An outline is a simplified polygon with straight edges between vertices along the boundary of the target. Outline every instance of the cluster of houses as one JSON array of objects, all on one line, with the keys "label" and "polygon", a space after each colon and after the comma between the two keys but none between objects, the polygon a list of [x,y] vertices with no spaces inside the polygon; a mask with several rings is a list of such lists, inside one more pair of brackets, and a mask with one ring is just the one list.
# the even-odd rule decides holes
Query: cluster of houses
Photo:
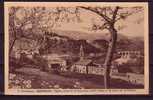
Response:
[{"label": "cluster of houses", "polygon": [[93,60],[89,60],[87,59],[85,60],[80,60],[74,64],[71,68],[72,73],[73,72],[76,72],[86,74],[91,74],[100,75],[104,75],[104,67],[103,67],[99,64],[97,64],[93,62],[91,61]]},{"label": "cluster of houses", "polygon": [[[74,62],[70,69],[71,72],[78,73],[86,74],[99,75],[104,75],[105,73],[105,67],[103,65],[104,61],[100,59],[99,62],[97,60],[89,59],[90,58],[85,58],[84,49],[83,51],[83,47],[81,44],[80,49],[79,57],[80,59],[78,61]],[[111,70],[110,74],[111,78],[120,79],[124,80],[133,84],[139,84],[144,85],[144,75],[142,74],[131,73],[129,72],[125,73],[121,73],[118,71],[118,67],[112,64],[111,69]],[[63,55],[53,54],[49,54],[47,55],[43,55],[42,57],[47,60],[48,64],[48,69],[54,69],[58,68],[58,70],[64,71],[68,71],[67,68],[67,61],[64,59],[63,58],[70,56],[68,55]],[[136,57],[140,57],[141,55],[139,51],[121,51],[123,52],[118,52],[119,55],[121,55],[120,58],[114,60],[113,62],[118,63],[116,64],[121,65],[127,63],[130,59],[135,60],[137,59],[135,58],[131,58],[131,56],[136,55]],[[36,50],[30,54],[32,55],[32,53],[37,53],[40,51]],[[15,56],[17,57],[20,56],[16,54]]]},{"label": "cluster of houses", "polygon": [[[71,71],[79,73],[87,74],[100,75],[104,75],[105,73],[105,67],[103,65],[103,61],[99,61],[101,62],[99,63],[90,59],[88,59],[84,58],[84,55],[83,48],[81,45],[80,50],[80,60],[78,62],[74,63],[72,67],[71,66]],[[133,84],[139,84],[144,85],[144,75],[142,74],[130,73],[132,72],[123,73],[119,72],[117,66],[112,64],[110,74],[111,78],[119,79],[129,82]],[[132,58],[133,54],[134,55],[138,58],[141,56],[140,51],[122,51],[124,52],[119,52],[117,53],[121,55],[120,58],[114,60],[113,63],[115,62],[116,63],[120,65],[127,63],[132,59],[132,60],[136,60],[136,58]]]}]

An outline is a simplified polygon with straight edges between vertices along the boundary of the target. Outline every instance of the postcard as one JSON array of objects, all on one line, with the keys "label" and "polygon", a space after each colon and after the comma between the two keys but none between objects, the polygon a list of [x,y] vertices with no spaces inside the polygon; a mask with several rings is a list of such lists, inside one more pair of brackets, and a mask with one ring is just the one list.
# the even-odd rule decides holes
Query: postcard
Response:
[{"label": "postcard", "polygon": [[23,2],[5,2],[5,95],[149,95],[149,66],[148,17],[148,3],[142,2],[99,2]]}]

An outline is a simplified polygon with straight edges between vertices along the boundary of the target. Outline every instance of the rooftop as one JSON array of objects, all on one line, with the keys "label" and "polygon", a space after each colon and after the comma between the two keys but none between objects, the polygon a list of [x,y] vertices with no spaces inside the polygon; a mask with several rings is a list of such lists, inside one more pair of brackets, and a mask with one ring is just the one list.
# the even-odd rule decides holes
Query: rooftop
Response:
[{"label": "rooftop", "polygon": [[80,60],[74,64],[78,65],[87,65],[91,63],[93,61],[89,59],[82,59],[84,60]]},{"label": "rooftop", "polygon": [[94,63],[102,65],[104,64],[105,60],[104,58],[99,58],[101,59],[97,59],[93,61]]}]

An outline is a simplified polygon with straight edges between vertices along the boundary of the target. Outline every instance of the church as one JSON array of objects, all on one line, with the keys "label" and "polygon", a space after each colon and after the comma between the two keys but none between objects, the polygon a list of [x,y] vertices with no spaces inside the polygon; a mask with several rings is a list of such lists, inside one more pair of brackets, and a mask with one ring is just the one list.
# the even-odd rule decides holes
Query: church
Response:
[{"label": "church", "polygon": [[78,61],[72,65],[71,70],[73,72],[87,74],[88,74],[103,75],[104,73],[104,69],[101,64],[94,63],[94,61],[90,59],[85,58],[84,50],[83,49],[83,45],[80,46],[80,50],[79,57],[80,57],[79,61]]}]

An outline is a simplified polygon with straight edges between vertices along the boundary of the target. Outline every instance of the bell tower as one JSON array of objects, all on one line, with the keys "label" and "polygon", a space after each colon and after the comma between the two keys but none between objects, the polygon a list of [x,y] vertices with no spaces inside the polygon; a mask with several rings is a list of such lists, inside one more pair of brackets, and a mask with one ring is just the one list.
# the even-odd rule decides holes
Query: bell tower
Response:
[{"label": "bell tower", "polygon": [[84,58],[84,52],[83,47],[84,46],[80,45],[80,52],[79,57],[80,55],[80,60],[83,60]]}]

